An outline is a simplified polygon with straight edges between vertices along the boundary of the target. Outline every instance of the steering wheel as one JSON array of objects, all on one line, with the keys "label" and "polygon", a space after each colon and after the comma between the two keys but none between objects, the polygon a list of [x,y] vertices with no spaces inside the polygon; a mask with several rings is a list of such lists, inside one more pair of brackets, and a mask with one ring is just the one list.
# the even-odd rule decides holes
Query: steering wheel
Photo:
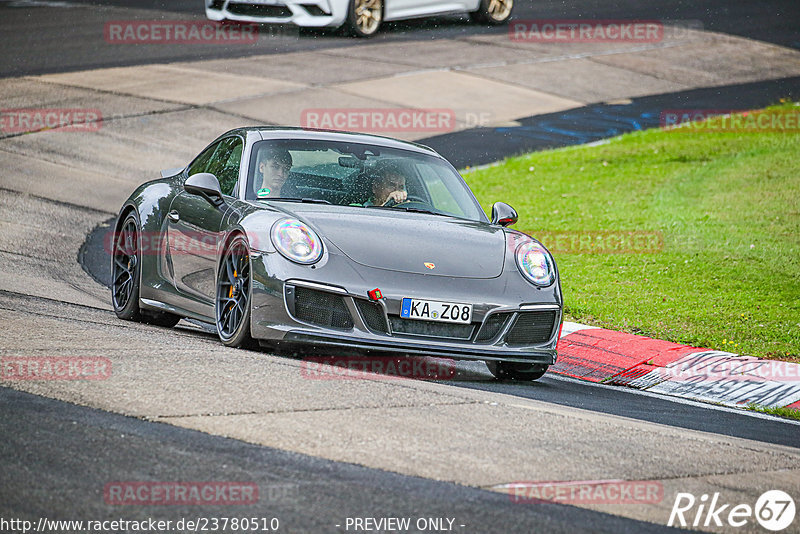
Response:
[{"label": "steering wheel", "polygon": [[403,206],[407,204],[421,204],[427,208],[431,208],[432,206],[428,201],[419,197],[409,195],[404,202],[395,202],[393,198],[383,205],[389,207],[399,206]]}]

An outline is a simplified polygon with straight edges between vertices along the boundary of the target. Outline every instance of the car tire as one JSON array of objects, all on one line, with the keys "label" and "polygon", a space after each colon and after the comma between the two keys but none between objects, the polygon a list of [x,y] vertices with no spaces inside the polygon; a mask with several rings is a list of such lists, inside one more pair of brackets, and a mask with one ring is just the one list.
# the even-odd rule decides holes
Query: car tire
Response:
[{"label": "car tire", "polygon": [[505,24],[511,17],[513,9],[513,0],[481,0],[479,9],[470,13],[470,17],[474,21],[482,24],[495,25]]},{"label": "car tire", "polygon": [[112,277],[111,284],[112,304],[117,318],[133,321],[141,321],[142,317],[139,305],[140,266],[141,254],[139,243],[140,228],[138,214],[134,211],[130,211],[126,216],[113,235],[114,240],[111,253],[111,271]]},{"label": "car tire", "polygon": [[383,0],[351,0],[346,20],[344,26],[345,31],[350,35],[355,37],[366,38],[374,36],[378,31],[382,23],[383,17]]},{"label": "car tire", "polygon": [[146,310],[142,310],[139,305],[141,258],[141,250],[139,246],[140,226],[139,219],[136,211],[130,211],[125,218],[113,236],[114,240],[112,251],[112,281],[111,285],[112,303],[116,315],[121,319],[146,323],[159,326],[172,327],[179,323],[180,317],[170,313]]},{"label": "car tire", "polygon": [[251,337],[250,330],[252,279],[252,275],[249,244],[244,236],[240,234],[232,238],[224,250],[218,272],[215,305],[215,316],[217,331],[221,342],[228,347],[245,348],[257,348],[257,342]]},{"label": "car tire", "polygon": [[549,365],[511,362],[486,361],[486,363],[492,375],[499,380],[535,381],[543,376],[547,371]]}]

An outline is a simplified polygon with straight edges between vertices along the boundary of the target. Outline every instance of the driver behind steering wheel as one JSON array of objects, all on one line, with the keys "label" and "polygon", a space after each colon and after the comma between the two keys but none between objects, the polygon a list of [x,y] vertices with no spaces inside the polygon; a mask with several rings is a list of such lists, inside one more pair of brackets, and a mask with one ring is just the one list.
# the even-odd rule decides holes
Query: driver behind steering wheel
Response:
[{"label": "driver behind steering wheel", "polygon": [[383,160],[378,165],[372,181],[371,188],[372,195],[370,199],[365,202],[363,206],[390,206],[405,202],[407,198],[406,185],[406,179],[400,165],[396,162],[392,160]]}]

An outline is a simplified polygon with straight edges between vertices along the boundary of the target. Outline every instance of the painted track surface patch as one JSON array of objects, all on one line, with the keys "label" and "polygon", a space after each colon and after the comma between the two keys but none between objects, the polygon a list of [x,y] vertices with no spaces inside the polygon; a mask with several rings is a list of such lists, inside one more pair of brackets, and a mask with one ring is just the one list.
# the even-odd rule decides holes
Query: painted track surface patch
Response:
[{"label": "painted track surface patch", "polygon": [[732,353],[711,350],[620,332],[570,323],[558,344],[559,359],[550,369],[555,373],[593,382],[600,382],[631,387],[674,396],[738,407],[760,406],[800,408],[800,364],[760,359]]}]

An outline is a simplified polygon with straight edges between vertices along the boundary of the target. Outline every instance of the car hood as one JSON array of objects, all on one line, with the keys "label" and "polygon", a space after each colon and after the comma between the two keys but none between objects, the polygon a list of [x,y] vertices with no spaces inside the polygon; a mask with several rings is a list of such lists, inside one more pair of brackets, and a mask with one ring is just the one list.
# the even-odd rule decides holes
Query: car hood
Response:
[{"label": "car hood", "polygon": [[333,210],[314,205],[304,205],[292,210],[318,230],[322,235],[353,261],[365,266],[382,269],[437,276],[476,278],[497,278],[503,271],[506,241],[503,229],[485,223],[440,216],[391,210],[350,208]]}]

